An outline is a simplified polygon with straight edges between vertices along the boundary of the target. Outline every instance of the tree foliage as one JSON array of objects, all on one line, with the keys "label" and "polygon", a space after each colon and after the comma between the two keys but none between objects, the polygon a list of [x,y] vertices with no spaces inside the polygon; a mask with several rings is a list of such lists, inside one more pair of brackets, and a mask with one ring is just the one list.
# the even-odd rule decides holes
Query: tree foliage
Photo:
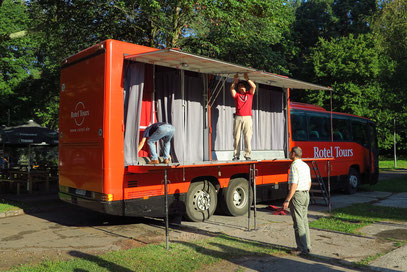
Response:
[{"label": "tree foliage", "polygon": [[[24,82],[35,80],[40,77],[40,70],[36,62],[35,52],[38,45],[31,35],[26,35],[25,32],[31,24],[26,5],[20,1],[5,0],[0,7],[0,98],[0,106],[2,110],[0,117],[0,123],[7,124],[8,114],[10,114],[11,119],[17,121],[21,120],[21,116],[27,114],[26,105],[35,100],[29,93],[30,90],[24,88]],[[21,34],[20,38],[14,38],[17,34]]]},{"label": "tree foliage", "polygon": [[285,74],[289,74],[289,72],[287,60],[293,56],[295,50],[290,41],[290,27],[294,19],[292,7],[286,1],[276,0],[267,1],[257,0],[238,0],[217,1],[207,0],[202,6],[200,11],[203,15],[196,21],[190,23],[188,31],[188,35],[182,42],[182,46],[185,50],[231,62]]},{"label": "tree foliage", "polygon": [[[372,25],[379,49],[394,61],[396,65],[395,73],[388,81],[389,88],[387,94],[382,98],[388,101],[387,106],[391,111],[392,114],[390,116],[396,120],[400,143],[399,144],[400,150],[404,151],[407,150],[407,62],[407,0],[395,0],[391,1],[386,1],[382,2],[383,8],[380,12],[375,15]],[[390,125],[394,122],[389,122],[386,127],[389,132],[392,130]],[[388,137],[391,138],[390,133]]]},{"label": "tree foliage", "polygon": [[[403,149],[407,148],[407,37],[407,0],[307,0],[290,1],[286,0],[204,0],[198,1],[182,0],[42,0],[5,0],[0,6],[0,105],[4,112],[10,109],[12,124],[34,118],[40,123],[56,129],[58,121],[59,86],[60,64],[65,58],[101,41],[111,38],[159,48],[178,47],[186,51],[293,77],[333,87],[333,110],[369,117],[377,122],[380,148],[385,151],[391,149],[393,118],[397,120],[399,128],[399,138]],[[329,108],[330,95],[326,92],[315,92],[293,91],[293,97],[298,101],[317,104]],[[7,124],[7,115],[0,115],[0,124]]]}]

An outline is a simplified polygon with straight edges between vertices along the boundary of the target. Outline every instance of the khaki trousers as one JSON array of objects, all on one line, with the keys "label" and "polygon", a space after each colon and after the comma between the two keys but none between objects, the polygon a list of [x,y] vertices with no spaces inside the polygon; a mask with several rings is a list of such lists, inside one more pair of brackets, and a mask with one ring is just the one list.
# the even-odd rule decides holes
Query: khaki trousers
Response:
[{"label": "khaki trousers", "polygon": [[244,157],[250,157],[251,151],[252,126],[252,117],[250,116],[236,116],[234,120],[234,127],[233,131],[234,141],[234,151],[233,156],[236,157],[240,157],[240,144],[241,132],[243,132],[244,141],[245,153]]},{"label": "khaki trousers", "polygon": [[297,249],[301,250],[302,252],[306,252],[311,250],[311,242],[309,229],[308,220],[307,216],[309,203],[310,199],[308,191],[296,191],[293,196],[290,202],[289,206],[293,221],[293,225],[295,234],[295,238],[297,246]]}]

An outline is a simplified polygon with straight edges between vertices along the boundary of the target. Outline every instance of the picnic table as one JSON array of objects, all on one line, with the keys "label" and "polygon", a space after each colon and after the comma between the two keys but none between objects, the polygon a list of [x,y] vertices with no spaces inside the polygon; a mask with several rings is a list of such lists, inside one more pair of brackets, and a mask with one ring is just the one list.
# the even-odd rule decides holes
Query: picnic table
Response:
[{"label": "picnic table", "polygon": [[32,193],[34,184],[45,183],[46,191],[49,191],[49,170],[25,169],[15,169],[0,169],[0,184],[8,184],[8,190],[15,186],[17,195],[19,195],[22,189],[22,188],[26,188],[27,192]]}]

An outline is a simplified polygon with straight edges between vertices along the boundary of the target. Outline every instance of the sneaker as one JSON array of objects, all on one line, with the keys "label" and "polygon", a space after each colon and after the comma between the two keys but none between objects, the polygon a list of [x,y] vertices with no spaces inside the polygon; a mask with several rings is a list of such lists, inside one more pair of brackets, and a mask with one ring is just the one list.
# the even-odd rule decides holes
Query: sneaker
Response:
[{"label": "sneaker", "polygon": [[169,159],[164,159],[163,163],[166,164],[170,164],[171,163]]},{"label": "sneaker", "polygon": [[246,160],[251,160],[251,157],[245,157]]},{"label": "sneaker", "polygon": [[239,160],[239,157],[235,156],[234,156],[232,160],[234,161]]},{"label": "sneaker", "polygon": [[159,164],[159,161],[157,160],[151,160],[151,161],[147,163],[149,164]]}]

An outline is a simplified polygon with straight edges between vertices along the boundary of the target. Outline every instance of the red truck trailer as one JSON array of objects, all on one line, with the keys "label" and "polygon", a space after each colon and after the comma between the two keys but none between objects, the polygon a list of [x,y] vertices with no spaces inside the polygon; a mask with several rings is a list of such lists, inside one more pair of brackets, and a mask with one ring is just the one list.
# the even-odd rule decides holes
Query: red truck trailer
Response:
[{"label": "red truck trailer", "polygon": [[[191,54],[174,49],[157,49],[114,40],[106,40],[66,59],[61,66],[60,95],[59,149],[60,198],[70,203],[108,214],[127,216],[162,216],[164,212],[164,180],[168,181],[169,213],[182,213],[195,222],[209,218],[217,208],[233,216],[241,215],[247,212],[251,195],[254,188],[257,201],[283,198],[286,194],[289,165],[288,152],[291,144],[290,101],[290,88],[329,90],[329,88],[217,60]],[[253,106],[253,135],[251,160],[232,161],[233,143],[232,129],[233,125],[234,102],[228,89],[235,74],[242,76],[245,72],[257,85]],[[176,129],[171,145],[172,164],[148,164],[148,149],[137,152],[137,146],[146,127],[155,122],[167,122],[172,124]],[[326,158],[309,158],[304,161],[319,160],[321,173],[327,175]],[[253,180],[256,187],[250,188],[248,180]]]}]

